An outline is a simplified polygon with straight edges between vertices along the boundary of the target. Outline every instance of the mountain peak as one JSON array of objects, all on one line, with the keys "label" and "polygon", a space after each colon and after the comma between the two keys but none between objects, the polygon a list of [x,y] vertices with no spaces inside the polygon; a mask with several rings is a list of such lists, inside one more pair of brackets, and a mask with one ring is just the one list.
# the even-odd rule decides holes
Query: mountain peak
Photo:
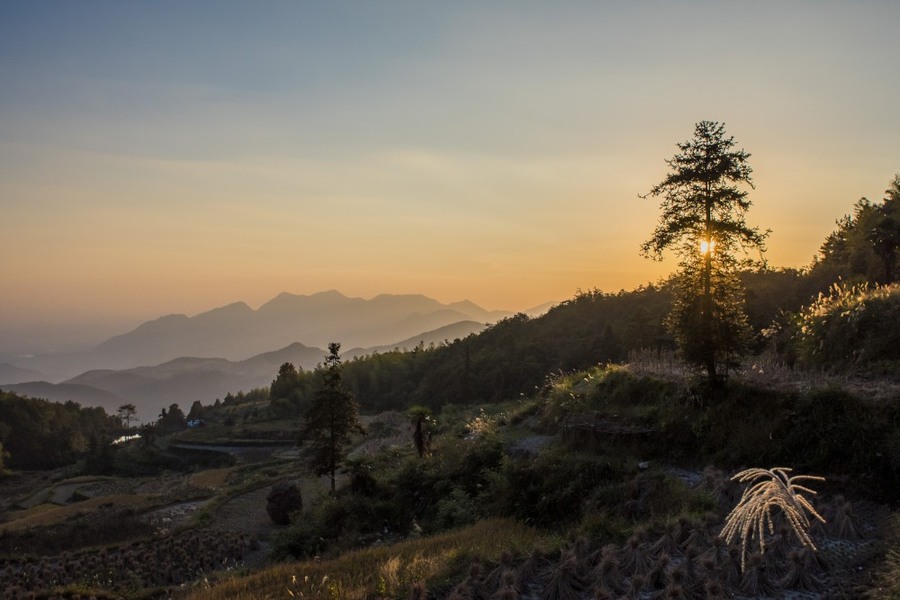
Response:
[{"label": "mountain peak", "polygon": [[245,315],[254,312],[252,308],[243,301],[237,301],[232,303],[206,311],[195,316],[195,317],[216,315],[214,316],[226,316]]},{"label": "mountain peak", "polygon": [[[310,347],[325,347],[331,341],[340,342],[344,348],[379,346],[461,321],[495,322],[511,314],[500,311],[487,311],[467,300],[448,305],[422,294],[380,294],[370,299],[346,296],[335,288],[306,296],[282,292],[255,310],[243,302],[236,302],[192,316],[172,315],[142,324],[131,332],[111,338],[98,347],[95,355],[103,360],[104,366],[123,368],[160,363],[183,356],[213,356],[236,361],[299,341]],[[304,352],[303,348],[293,348],[293,352]]]},{"label": "mountain peak", "polygon": [[294,310],[295,307],[318,306],[325,304],[340,302],[348,300],[349,298],[337,290],[329,290],[307,295],[300,295],[287,292],[282,292],[261,306],[257,311],[262,313],[271,312],[275,312],[287,310]]},{"label": "mountain peak", "polygon": [[470,312],[474,311],[478,312],[482,312],[485,310],[471,301],[469,300],[461,300],[463,301],[454,302],[448,305],[450,308],[464,312]]}]

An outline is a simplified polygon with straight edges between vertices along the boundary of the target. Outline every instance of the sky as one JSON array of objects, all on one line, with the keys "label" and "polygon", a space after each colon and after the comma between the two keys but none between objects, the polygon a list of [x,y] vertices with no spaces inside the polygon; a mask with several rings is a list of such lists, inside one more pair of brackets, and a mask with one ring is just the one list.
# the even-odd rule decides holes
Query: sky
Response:
[{"label": "sky", "polygon": [[638,254],[659,218],[658,200],[639,198],[667,174],[666,163],[700,120],[720,121],[750,157],[754,181],[748,223],[772,230],[766,256],[774,267],[805,267],[839,218],[862,196],[878,201],[900,166],[900,78],[895,77],[900,48],[900,2],[887,1],[516,1],[140,2],[50,1],[0,3],[0,224],[4,250],[0,259],[0,336],[56,341],[88,335],[101,339],[163,314],[196,313],[241,300],[255,308],[281,292],[305,294],[334,289],[351,296],[421,293],[447,303],[467,299],[489,309],[519,310],[572,297],[580,288],[617,291],[656,281],[677,269],[673,258],[656,264]]}]

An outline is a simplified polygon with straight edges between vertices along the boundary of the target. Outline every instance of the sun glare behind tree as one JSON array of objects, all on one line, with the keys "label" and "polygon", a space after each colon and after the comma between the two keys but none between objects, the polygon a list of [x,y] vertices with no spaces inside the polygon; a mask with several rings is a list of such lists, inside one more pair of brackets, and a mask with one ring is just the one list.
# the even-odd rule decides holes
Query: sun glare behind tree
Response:
[{"label": "sun glare behind tree", "polygon": [[753,188],[747,152],[734,149],[734,139],[726,136],[723,123],[703,121],[696,125],[693,139],[677,144],[680,152],[666,162],[672,171],[645,196],[662,197],[660,221],[650,239],[641,246],[642,255],[661,261],[664,250],[672,249],[678,257],[681,270],[676,281],[678,289],[667,323],[686,361],[704,370],[711,381],[717,381],[724,366],[725,373],[745,351],[749,328],[743,307],[743,289],[738,276],[740,269],[759,264],[747,255],[750,250],[762,251],[767,233],[747,225],[743,217],[751,205],[745,187]]},{"label": "sun glare behind tree", "polygon": [[714,240],[704,240],[706,239],[700,241],[700,250],[701,254],[714,253],[716,244]]}]

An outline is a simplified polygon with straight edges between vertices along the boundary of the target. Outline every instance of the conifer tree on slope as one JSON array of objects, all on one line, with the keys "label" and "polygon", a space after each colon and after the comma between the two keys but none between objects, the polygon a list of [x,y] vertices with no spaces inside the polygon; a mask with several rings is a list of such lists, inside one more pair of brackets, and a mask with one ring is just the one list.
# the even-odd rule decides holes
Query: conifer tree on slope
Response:
[{"label": "conifer tree on slope", "polygon": [[329,354],[325,359],[322,375],[322,387],[316,392],[313,400],[305,416],[304,441],[309,441],[313,449],[311,465],[318,476],[329,475],[331,484],[331,491],[335,492],[335,482],[337,466],[346,458],[346,452],[354,433],[365,433],[358,419],[358,406],[352,394],[343,388],[341,374],[340,343],[329,343]]},{"label": "conifer tree on slope", "polygon": [[[673,251],[679,259],[678,292],[667,322],[686,361],[704,370],[711,381],[716,381],[721,374],[720,369],[736,365],[738,357],[745,353],[749,328],[743,308],[743,288],[738,277],[740,269],[760,264],[765,239],[768,234],[746,224],[744,216],[751,205],[744,186],[753,188],[747,152],[734,149],[734,138],[726,136],[724,124],[711,121],[696,123],[693,139],[677,144],[679,152],[667,162],[672,171],[644,197],[661,197],[662,216],[651,238],[641,246],[641,254],[660,261],[666,249]],[[748,253],[753,250],[760,251],[760,259],[754,261]]]}]

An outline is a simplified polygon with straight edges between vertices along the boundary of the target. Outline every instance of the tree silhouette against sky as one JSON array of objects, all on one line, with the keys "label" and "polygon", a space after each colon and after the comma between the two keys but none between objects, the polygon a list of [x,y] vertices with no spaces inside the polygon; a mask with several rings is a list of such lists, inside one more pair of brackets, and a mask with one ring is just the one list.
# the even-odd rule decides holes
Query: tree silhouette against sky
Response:
[{"label": "tree silhouette against sky", "polygon": [[306,413],[306,421],[303,438],[310,441],[313,449],[311,463],[318,476],[329,475],[332,494],[336,488],[336,471],[339,464],[345,459],[347,449],[354,433],[363,433],[363,429],[358,419],[358,406],[352,394],[343,387],[341,373],[340,344],[332,342],[328,346],[329,354],[326,358],[322,372],[322,386],[316,393],[312,403]]},{"label": "tree silhouette against sky", "polygon": [[[734,138],[726,136],[724,124],[712,121],[696,123],[693,139],[677,144],[679,152],[667,162],[672,171],[644,197],[661,197],[662,216],[650,239],[641,246],[641,254],[660,261],[665,251],[672,250],[678,257],[681,270],[677,279],[678,292],[667,322],[686,361],[705,370],[711,380],[716,380],[723,365],[728,369],[745,349],[748,327],[743,308],[743,289],[738,278],[738,270],[760,263],[765,239],[768,234],[746,224],[744,217],[751,205],[746,188],[753,188],[748,152],[734,149]],[[760,251],[760,259],[754,261],[748,253],[753,250]]]}]

